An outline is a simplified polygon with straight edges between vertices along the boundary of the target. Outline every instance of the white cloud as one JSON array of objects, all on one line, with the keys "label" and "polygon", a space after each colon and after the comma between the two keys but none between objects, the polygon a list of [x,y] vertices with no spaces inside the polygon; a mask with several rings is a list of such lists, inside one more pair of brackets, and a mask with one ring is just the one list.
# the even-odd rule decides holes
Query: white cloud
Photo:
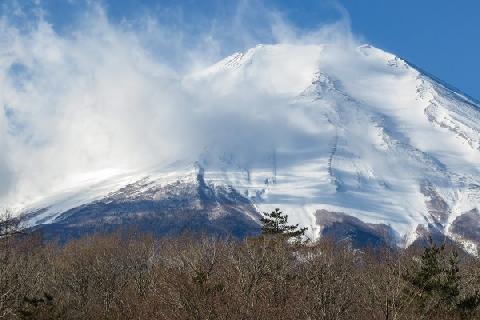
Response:
[{"label": "white cloud", "polygon": [[354,41],[346,24],[342,22],[304,34],[290,26],[277,14],[262,11],[266,19],[259,30],[248,24],[251,3],[243,2],[230,24],[225,21],[214,21],[210,27],[192,34],[178,27],[166,26],[148,15],[139,23],[115,24],[109,21],[102,7],[91,6],[83,21],[68,32],[59,33],[39,14],[33,22],[20,28],[5,17],[0,22],[0,200],[9,204],[46,193],[81,174],[108,168],[130,169],[183,159],[195,160],[207,147],[226,153],[235,152],[240,162],[248,164],[263,150],[269,150],[279,143],[308,143],[312,126],[308,124],[308,116],[298,111],[290,113],[279,96],[295,93],[310,81],[312,65],[316,63],[313,55],[289,64],[286,56],[275,57],[284,61],[282,71],[272,68],[279,62],[258,61],[257,73],[242,76],[250,77],[248,81],[233,82],[229,94],[221,95],[220,91],[227,91],[224,82],[216,93],[197,83],[185,87],[185,75],[202,68],[234,49],[245,49],[259,42],[303,43],[332,42],[350,44]]}]

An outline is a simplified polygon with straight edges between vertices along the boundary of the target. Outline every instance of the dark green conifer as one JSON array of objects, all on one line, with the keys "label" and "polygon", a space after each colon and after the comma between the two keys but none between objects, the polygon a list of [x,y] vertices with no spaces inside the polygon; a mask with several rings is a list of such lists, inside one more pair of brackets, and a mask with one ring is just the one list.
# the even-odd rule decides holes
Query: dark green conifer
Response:
[{"label": "dark green conifer", "polygon": [[446,253],[445,246],[437,246],[430,237],[429,244],[421,255],[418,266],[407,273],[405,278],[414,289],[409,295],[415,298],[418,305],[425,315],[434,316],[436,313],[445,315],[448,314],[453,318],[470,319],[480,303],[480,296],[477,291],[472,295],[460,295],[460,289],[461,277],[460,273],[458,252],[453,251],[449,254]]},{"label": "dark green conifer", "polygon": [[293,225],[288,225],[288,215],[284,214],[279,208],[277,208],[270,213],[264,213],[264,217],[261,218],[262,226],[262,234],[267,235],[282,235],[288,238],[298,238],[304,236],[306,231],[309,228],[299,228],[299,224]]}]

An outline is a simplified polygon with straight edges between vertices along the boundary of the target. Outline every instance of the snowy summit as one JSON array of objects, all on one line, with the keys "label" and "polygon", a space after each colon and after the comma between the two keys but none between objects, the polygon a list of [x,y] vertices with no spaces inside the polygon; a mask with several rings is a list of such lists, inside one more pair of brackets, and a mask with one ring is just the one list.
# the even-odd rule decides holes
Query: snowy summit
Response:
[{"label": "snowy summit", "polygon": [[[129,206],[122,209],[125,215],[164,212],[172,202],[179,208],[188,203],[189,208],[207,210],[205,224],[225,217],[244,214],[242,225],[251,226],[256,223],[259,213],[279,208],[288,214],[291,222],[307,227],[311,238],[321,237],[336,222],[354,221],[370,231],[379,226],[390,233],[398,245],[408,245],[426,232],[444,234],[472,249],[480,239],[480,105],[474,100],[441,82],[404,60],[370,45],[355,47],[335,45],[259,45],[245,52],[233,54],[210,67],[179,78],[177,90],[194,101],[186,110],[202,123],[189,133],[199,149],[164,160],[153,169],[135,169],[77,183],[43,196],[23,209],[28,215],[30,224],[60,225],[70,219],[81,220],[82,208],[101,204],[103,215],[111,202],[163,201],[160,207]],[[112,219],[97,213],[95,223],[109,224]]]}]

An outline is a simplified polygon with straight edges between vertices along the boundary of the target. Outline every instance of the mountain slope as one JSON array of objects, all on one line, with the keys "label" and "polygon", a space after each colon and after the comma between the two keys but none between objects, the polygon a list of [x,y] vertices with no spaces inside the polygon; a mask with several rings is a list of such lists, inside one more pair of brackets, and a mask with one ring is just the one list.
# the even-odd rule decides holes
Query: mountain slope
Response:
[{"label": "mountain slope", "polygon": [[[207,115],[214,114],[230,125],[222,127],[222,121],[214,122],[215,132],[205,143],[203,152],[191,158],[187,157],[172,165],[153,170],[146,169],[127,176],[130,183],[149,177],[154,185],[165,186],[162,177],[173,178],[188,174],[195,163],[206,184],[219,188],[231,188],[239,197],[228,205],[247,213],[243,218],[255,220],[251,204],[255,206],[257,213],[278,207],[288,213],[291,221],[308,227],[312,239],[321,236],[323,228],[318,212],[333,212],[354,217],[368,224],[382,224],[390,227],[398,244],[409,245],[426,229],[435,230],[471,246],[479,241],[475,231],[462,232],[460,226],[465,224],[464,215],[475,218],[480,206],[480,108],[477,102],[437,81],[400,58],[368,45],[352,48],[327,45],[261,45],[242,53],[235,54],[206,69],[184,78],[182,84],[186,92],[195,95],[197,103],[192,111]],[[33,225],[40,222],[59,223],[69,217],[86,218],[90,209],[75,209],[79,204],[88,205],[94,200],[101,201],[106,207],[110,202],[108,192],[114,192],[122,186],[125,175],[106,179],[96,185],[112,185],[116,188],[98,188],[99,192],[89,197],[82,197],[89,188],[88,184],[74,191],[72,199],[83,199],[76,202],[64,201],[60,209],[54,209],[58,199],[31,205],[29,211],[44,209],[29,215]],[[142,192],[141,201],[149,197],[149,192]],[[117,197],[128,199],[128,195],[117,192]],[[228,202],[216,199],[221,208]],[[177,201],[173,195],[168,201]],[[193,198],[202,199],[201,193]]]},{"label": "mountain slope", "polygon": [[[126,185],[100,199],[66,210],[44,224],[40,221],[31,229],[36,230],[39,225],[44,237],[48,239],[56,239],[62,241],[88,234],[112,231],[119,229],[140,231],[158,235],[180,234],[184,232],[203,232],[242,238],[248,235],[258,234],[260,228],[257,222],[260,217],[255,209],[248,200],[229,187],[211,185],[205,182],[201,171],[197,173],[193,171],[188,174],[180,177],[175,181],[160,183],[149,178],[145,178]],[[33,216],[44,215],[45,212],[32,213]]]}]

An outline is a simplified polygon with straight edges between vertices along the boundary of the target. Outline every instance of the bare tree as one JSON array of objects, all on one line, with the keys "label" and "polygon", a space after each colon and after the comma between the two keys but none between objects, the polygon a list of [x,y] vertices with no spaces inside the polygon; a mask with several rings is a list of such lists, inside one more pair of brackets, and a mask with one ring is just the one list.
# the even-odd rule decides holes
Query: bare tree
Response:
[{"label": "bare tree", "polygon": [[21,218],[17,216],[17,217],[13,215],[13,214],[10,209],[6,209],[2,211],[4,212],[0,212],[0,239],[21,234],[21,229],[22,231],[21,224]]}]

